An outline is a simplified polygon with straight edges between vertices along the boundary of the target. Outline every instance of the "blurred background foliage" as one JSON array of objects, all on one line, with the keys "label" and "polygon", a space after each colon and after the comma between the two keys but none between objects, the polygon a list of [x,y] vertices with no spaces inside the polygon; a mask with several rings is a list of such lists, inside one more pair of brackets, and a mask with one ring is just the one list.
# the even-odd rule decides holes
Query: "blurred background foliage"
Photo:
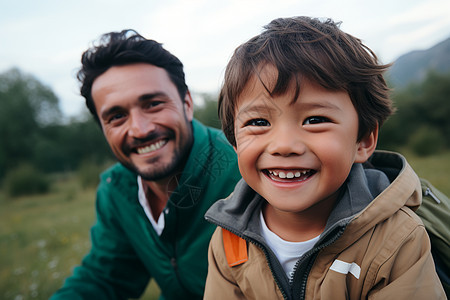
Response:
[{"label": "blurred background foliage", "polygon": [[114,159],[99,127],[88,114],[68,120],[64,119],[59,108],[59,102],[52,90],[41,83],[35,77],[25,74],[17,69],[12,69],[0,75],[0,111],[3,115],[0,119],[0,181],[10,196],[18,196],[22,194],[41,193],[48,191],[49,182],[43,179],[46,175],[54,173],[73,172],[84,164],[101,165]]},{"label": "blurred background foliage", "polygon": [[384,124],[380,131],[379,148],[398,150],[408,148],[417,155],[432,155],[450,149],[450,74],[442,74],[430,71],[423,82],[417,83],[413,83],[398,91],[394,89],[392,97],[397,110],[395,114]]}]

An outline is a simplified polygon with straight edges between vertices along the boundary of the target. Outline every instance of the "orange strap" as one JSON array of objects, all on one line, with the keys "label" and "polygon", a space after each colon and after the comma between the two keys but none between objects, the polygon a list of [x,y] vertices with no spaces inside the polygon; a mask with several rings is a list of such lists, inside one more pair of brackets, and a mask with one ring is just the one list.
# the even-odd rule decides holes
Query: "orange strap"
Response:
[{"label": "orange strap", "polygon": [[247,247],[247,242],[243,239],[225,229],[222,229],[223,236],[223,240],[224,248],[227,260],[230,267],[236,266],[245,262],[248,260]]}]

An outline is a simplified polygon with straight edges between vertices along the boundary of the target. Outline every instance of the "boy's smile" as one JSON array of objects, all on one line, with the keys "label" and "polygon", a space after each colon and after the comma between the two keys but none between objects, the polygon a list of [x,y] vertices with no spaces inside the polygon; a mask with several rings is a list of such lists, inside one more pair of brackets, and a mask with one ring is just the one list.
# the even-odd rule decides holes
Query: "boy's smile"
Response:
[{"label": "boy's smile", "polygon": [[287,94],[270,97],[261,81],[270,89],[274,77],[277,73],[275,67],[265,66],[260,75],[261,80],[254,77],[249,82],[237,101],[235,126],[236,146],[240,171],[245,181],[269,203],[269,209],[274,208],[280,215],[294,213],[300,215],[306,214],[313,218],[319,216],[326,219],[354,162],[364,162],[368,157],[367,147],[373,142],[372,134],[358,142],[358,115],[347,92],[343,91],[330,91],[302,77],[299,97],[293,102],[294,87]]},{"label": "boy's smile", "polygon": [[310,177],[314,172],[313,170],[288,170],[272,169],[270,170],[264,170],[263,172],[274,181],[285,182],[299,181],[303,181]]}]

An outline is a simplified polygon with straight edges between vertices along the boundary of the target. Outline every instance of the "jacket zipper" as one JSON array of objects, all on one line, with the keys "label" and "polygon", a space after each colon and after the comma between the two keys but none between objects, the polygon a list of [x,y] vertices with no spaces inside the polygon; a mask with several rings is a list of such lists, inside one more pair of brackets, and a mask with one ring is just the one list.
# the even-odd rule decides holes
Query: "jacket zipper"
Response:
[{"label": "jacket zipper", "polygon": [[429,196],[439,204],[441,203],[441,202],[436,195],[432,192],[430,188],[429,189],[428,186],[424,192],[424,196]]},{"label": "jacket zipper", "polygon": [[[317,257],[318,253],[323,249],[331,245],[340,238],[345,230],[346,226],[342,228],[341,228],[338,233],[325,243],[312,250],[312,251],[306,254],[302,259],[304,261],[315,256]],[[302,276],[300,292],[299,299],[305,299],[305,295],[307,282],[308,277],[315,259],[311,259],[308,263],[308,265],[306,266],[304,274]],[[295,272],[300,264],[300,259],[296,264],[294,273]],[[294,279],[294,277],[292,277],[292,282]],[[294,282],[291,284],[294,285]]]},{"label": "jacket zipper", "polygon": [[208,221],[222,228],[227,230],[248,242],[252,243],[253,244],[262,250],[265,256],[272,274],[275,282],[279,288],[282,295],[284,299],[289,299],[287,294],[286,293],[286,292],[282,287],[274,271],[270,262],[269,255],[262,244],[252,239],[246,237],[225,225],[219,222],[214,221],[210,219],[207,217],[205,217],[207,221]]}]

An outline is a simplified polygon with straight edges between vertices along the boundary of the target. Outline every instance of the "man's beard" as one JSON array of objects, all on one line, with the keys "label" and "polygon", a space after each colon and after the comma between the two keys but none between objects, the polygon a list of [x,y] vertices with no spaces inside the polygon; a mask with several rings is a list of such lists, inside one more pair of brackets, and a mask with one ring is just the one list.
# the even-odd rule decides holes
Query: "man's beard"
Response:
[{"label": "man's beard", "polygon": [[[168,164],[160,166],[154,166],[150,165],[144,169],[140,169],[134,164],[128,161],[120,161],[125,167],[141,176],[143,180],[150,181],[157,181],[165,178],[172,177],[177,175],[177,173],[181,172],[189,156],[193,142],[193,134],[192,125],[188,123],[189,133],[187,136],[181,136],[179,142],[176,146],[174,150],[172,160]],[[167,135],[170,136],[170,140],[175,141],[175,135],[172,133]],[[155,158],[154,164],[158,164],[159,158]],[[155,137],[151,137],[151,139]]]},{"label": "man's beard", "polygon": [[190,149],[186,143],[182,149],[177,149],[174,151],[172,161],[168,164],[155,169],[151,167],[148,167],[147,170],[139,170],[134,166],[136,173],[141,176],[143,180],[150,181],[157,181],[166,178],[175,176],[179,172],[181,172],[189,155]]}]

